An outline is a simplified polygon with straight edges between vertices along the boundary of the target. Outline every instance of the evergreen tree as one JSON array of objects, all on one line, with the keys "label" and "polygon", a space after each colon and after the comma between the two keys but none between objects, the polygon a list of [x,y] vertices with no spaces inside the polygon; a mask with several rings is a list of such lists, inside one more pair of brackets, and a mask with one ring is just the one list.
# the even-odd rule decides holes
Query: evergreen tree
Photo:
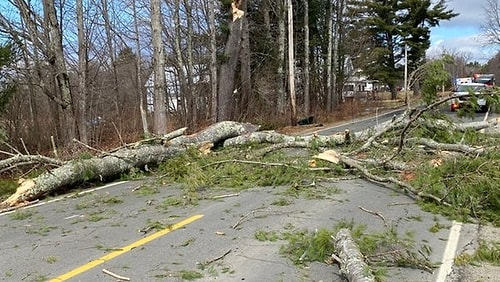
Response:
[{"label": "evergreen tree", "polygon": [[10,67],[14,60],[15,55],[13,45],[8,43],[0,47],[0,114],[4,110],[15,90],[15,86],[11,78],[12,72]]},{"label": "evergreen tree", "polygon": [[410,70],[416,68],[425,58],[425,51],[430,47],[430,28],[439,25],[440,20],[449,20],[457,15],[446,7],[445,0],[441,0],[433,5],[430,0],[366,0],[359,3],[360,10],[363,14],[363,24],[372,38],[374,46],[364,71],[372,77],[387,84],[391,90],[392,98],[396,99],[396,85],[402,80],[403,72],[403,60],[405,44],[408,49],[407,63]]}]

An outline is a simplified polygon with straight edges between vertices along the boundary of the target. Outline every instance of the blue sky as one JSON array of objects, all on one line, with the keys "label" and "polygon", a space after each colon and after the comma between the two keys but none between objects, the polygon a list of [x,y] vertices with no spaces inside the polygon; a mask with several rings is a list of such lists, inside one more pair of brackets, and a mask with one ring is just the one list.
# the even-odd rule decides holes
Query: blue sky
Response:
[{"label": "blue sky", "polygon": [[448,21],[442,21],[439,27],[431,28],[431,47],[426,54],[431,57],[436,56],[442,53],[443,49],[452,54],[461,54],[470,61],[477,61],[481,63],[485,63],[499,51],[498,47],[487,46],[484,39],[481,35],[481,26],[485,21],[484,13],[486,8],[487,0],[449,0],[447,6],[455,12],[460,14],[458,16]]}]

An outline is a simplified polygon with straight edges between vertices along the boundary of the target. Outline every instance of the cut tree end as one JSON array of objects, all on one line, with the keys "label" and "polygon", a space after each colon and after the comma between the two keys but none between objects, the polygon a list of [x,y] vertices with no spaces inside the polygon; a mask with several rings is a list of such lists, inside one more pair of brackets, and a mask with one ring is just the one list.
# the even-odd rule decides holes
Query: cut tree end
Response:
[{"label": "cut tree end", "polygon": [[35,185],[35,182],[31,179],[28,179],[24,180],[20,180],[20,186],[17,188],[15,193],[5,200],[0,204],[0,207],[12,207],[20,205],[30,200],[33,196],[33,189]]}]

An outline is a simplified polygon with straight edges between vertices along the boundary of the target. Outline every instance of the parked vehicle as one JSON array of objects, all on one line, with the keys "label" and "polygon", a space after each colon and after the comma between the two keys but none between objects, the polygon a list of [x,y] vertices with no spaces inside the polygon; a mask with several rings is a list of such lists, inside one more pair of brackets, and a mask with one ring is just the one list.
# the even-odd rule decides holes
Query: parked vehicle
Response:
[{"label": "parked vehicle", "polygon": [[473,77],[473,82],[476,83],[481,83],[486,85],[489,87],[495,86],[495,75],[493,74],[474,74]]},{"label": "parked vehicle", "polygon": [[[462,83],[464,84],[457,85],[451,94],[454,98],[451,103],[450,109],[453,111],[466,106],[472,106],[470,103],[470,94],[479,94],[484,93],[487,89],[487,85],[480,83]],[[482,112],[488,110],[487,100],[483,97],[477,97],[477,110]]]}]

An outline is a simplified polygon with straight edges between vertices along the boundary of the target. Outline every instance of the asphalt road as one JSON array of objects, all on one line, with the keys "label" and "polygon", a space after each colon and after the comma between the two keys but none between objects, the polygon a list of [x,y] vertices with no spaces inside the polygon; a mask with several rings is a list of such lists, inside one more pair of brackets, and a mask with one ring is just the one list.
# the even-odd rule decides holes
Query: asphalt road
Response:
[{"label": "asphalt road", "polygon": [[[342,281],[337,266],[321,263],[298,266],[280,254],[280,248],[286,241],[259,241],[254,237],[257,231],[276,232],[306,230],[330,229],[341,221],[350,221],[367,226],[367,232],[381,232],[390,226],[400,235],[411,234],[417,248],[432,250],[427,259],[443,266],[430,272],[408,268],[390,268],[386,281],[445,281],[454,255],[470,247],[477,235],[476,226],[456,223],[439,216],[423,212],[411,199],[400,193],[359,179],[316,183],[315,199],[289,197],[284,194],[289,187],[258,187],[233,195],[234,191],[209,189],[200,192],[204,199],[197,204],[185,203],[175,206],[173,200],[182,198],[182,189],[173,184],[159,184],[153,179],[136,182],[117,182],[92,190],[45,201],[40,204],[9,213],[0,214],[0,281],[116,281],[117,279],[103,272],[104,269],[136,281],[182,281],[189,275],[196,273],[201,276],[198,281]],[[153,186],[160,186],[156,194],[145,193]],[[393,116],[391,112],[387,117],[377,117],[376,123]],[[289,201],[287,205],[277,205],[284,197]],[[430,232],[432,226],[441,226],[437,233]],[[216,199],[212,197],[221,195],[230,196]],[[366,211],[378,212],[382,217]],[[160,229],[147,229],[153,225]],[[360,120],[366,127],[367,120]]]}]

